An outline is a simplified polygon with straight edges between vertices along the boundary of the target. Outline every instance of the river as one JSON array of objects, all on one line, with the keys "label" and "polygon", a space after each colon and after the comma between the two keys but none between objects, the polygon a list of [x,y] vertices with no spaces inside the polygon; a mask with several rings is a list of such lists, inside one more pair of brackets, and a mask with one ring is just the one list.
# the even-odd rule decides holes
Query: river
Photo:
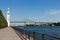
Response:
[{"label": "river", "polygon": [[[59,38],[60,38],[60,26],[17,26],[14,28],[21,29],[29,31],[33,31],[39,33],[48,35],[53,36]],[[55,39],[54,38],[54,40],[55,40]]]}]

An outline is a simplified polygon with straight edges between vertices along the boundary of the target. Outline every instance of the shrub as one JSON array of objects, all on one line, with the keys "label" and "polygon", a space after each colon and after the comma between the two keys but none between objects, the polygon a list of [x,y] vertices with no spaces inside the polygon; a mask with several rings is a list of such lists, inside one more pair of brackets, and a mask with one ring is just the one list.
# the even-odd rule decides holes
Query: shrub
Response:
[{"label": "shrub", "polygon": [[3,15],[2,11],[0,9],[0,28],[4,28],[7,27],[7,22]]}]

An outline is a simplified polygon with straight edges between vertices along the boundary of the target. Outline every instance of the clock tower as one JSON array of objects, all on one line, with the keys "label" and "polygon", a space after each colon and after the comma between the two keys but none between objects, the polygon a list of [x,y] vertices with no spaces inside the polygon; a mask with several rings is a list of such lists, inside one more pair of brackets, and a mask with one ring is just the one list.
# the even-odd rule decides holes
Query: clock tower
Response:
[{"label": "clock tower", "polygon": [[7,8],[7,18],[8,28],[10,25],[10,10],[11,9]]}]

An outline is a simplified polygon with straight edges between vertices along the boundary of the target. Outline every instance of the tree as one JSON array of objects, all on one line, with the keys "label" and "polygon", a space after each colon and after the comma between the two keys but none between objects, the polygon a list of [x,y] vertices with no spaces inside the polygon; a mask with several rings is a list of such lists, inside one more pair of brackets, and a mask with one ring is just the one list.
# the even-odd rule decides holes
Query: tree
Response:
[{"label": "tree", "polygon": [[7,27],[7,22],[4,16],[3,15],[2,11],[0,9],[0,28],[4,28]]}]

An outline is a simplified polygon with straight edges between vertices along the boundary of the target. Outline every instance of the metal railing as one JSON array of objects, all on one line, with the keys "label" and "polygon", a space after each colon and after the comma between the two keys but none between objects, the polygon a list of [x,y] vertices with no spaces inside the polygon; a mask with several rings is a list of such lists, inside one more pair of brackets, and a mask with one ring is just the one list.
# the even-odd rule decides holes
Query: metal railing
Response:
[{"label": "metal railing", "polygon": [[22,29],[13,28],[18,35],[22,40],[60,40],[60,38],[55,37],[50,35],[38,33],[39,32],[30,31]]}]

